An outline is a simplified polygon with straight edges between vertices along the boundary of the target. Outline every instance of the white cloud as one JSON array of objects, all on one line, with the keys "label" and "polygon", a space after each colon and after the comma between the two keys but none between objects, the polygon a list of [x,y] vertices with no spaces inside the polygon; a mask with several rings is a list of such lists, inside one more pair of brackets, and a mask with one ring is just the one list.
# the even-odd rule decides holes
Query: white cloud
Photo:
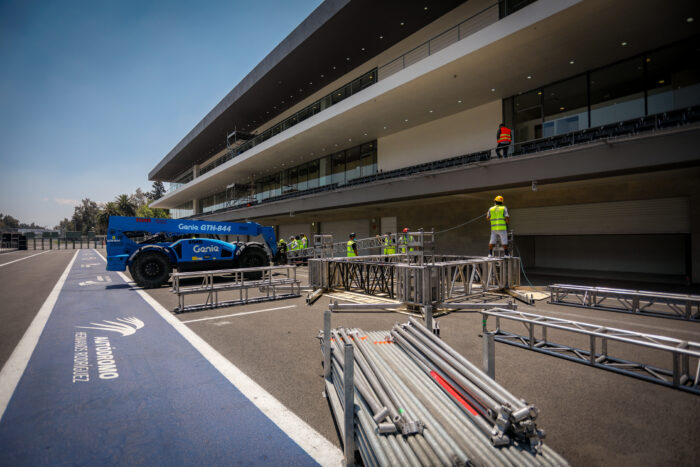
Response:
[{"label": "white cloud", "polygon": [[65,198],[54,198],[54,200],[57,204],[61,205],[74,206],[79,204],[82,202],[79,200],[77,200]]}]

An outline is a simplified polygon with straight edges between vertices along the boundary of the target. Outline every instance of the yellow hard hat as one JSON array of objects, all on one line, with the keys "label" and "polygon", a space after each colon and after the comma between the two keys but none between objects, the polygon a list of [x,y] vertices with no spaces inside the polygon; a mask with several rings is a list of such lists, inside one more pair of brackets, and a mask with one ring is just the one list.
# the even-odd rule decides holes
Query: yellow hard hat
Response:
[{"label": "yellow hard hat", "polygon": [[501,204],[504,200],[503,196],[499,195],[494,198],[495,203],[496,202],[501,202]]}]

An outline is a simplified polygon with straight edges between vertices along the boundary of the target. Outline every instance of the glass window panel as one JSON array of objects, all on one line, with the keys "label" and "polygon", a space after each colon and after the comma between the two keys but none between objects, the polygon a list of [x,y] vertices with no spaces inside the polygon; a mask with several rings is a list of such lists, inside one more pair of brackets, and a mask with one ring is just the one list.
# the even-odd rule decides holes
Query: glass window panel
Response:
[{"label": "glass window panel", "polygon": [[341,152],[331,155],[332,173],[332,184],[343,185],[345,182],[345,152]]},{"label": "glass window panel", "polygon": [[543,93],[543,105],[544,121],[542,131],[542,136],[547,137],[571,132],[588,128],[588,110],[587,83],[586,76],[582,75],[544,88]]},{"label": "glass window panel", "polygon": [[688,41],[646,55],[645,60],[647,68],[647,106],[649,115],[692,106],[700,105],[700,41],[697,37]]},{"label": "glass window panel", "polygon": [[297,191],[298,187],[297,188],[298,182],[298,168],[295,167],[288,170],[288,173],[287,186],[290,191]]},{"label": "glass window panel", "polygon": [[277,196],[281,195],[281,187],[282,173],[277,173],[271,177],[270,186],[270,196]]},{"label": "glass window panel", "polygon": [[361,177],[360,150],[360,146],[346,150],[346,179],[349,181]]},{"label": "glass window panel", "polygon": [[363,154],[361,158],[362,172],[363,177],[375,174],[376,172],[376,153],[371,152]]},{"label": "glass window panel", "polygon": [[[515,142],[524,141],[541,138],[542,136],[542,89],[538,89],[514,97],[515,109]],[[494,129],[494,140],[496,137],[496,132]]]},{"label": "glass window panel", "polygon": [[331,163],[330,156],[327,156],[319,160],[319,182],[320,180],[319,186],[325,186],[331,184]]},{"label": "glass window panel", "polygon": [[590,73],[591,113],[591,126],[598,126],[630,119],[644,115],[644,95],[643,64],[641,58],[634,58]]},{"label": "glass window panel", "polygon": [[298,190],[301,191],[306,190],[308,185],[308,167],[306,163],[298,168]]},{"label": "glass window panel", "polygon": [[320,160],[316,160],[308,163],[307,167],[308,173],[308,186],[307,184],[308,189],[319,188],[319,166]]}]

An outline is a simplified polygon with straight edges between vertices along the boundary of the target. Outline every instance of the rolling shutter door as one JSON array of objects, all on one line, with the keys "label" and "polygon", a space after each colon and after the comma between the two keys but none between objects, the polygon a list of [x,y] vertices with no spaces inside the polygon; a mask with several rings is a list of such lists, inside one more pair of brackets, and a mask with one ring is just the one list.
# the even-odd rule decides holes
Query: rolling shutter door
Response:
[{"label": "rolling shutter door", "polygon": [[509,209],[511,227],[516,235],[578,235],[623,234],[657,234],[690,233],[689,199],[684,197],[659,199],[568,205],[561,206]]},{"label": "rolling shutter door", "polygon": [[354,232],[357,239],[369,238],[370,223],[370,219],[355,219],[353,220],[349,220],[325,222],[321,222],[321,234],[333,234],[333,242],[338,242],[347,241],[350,233]]}]

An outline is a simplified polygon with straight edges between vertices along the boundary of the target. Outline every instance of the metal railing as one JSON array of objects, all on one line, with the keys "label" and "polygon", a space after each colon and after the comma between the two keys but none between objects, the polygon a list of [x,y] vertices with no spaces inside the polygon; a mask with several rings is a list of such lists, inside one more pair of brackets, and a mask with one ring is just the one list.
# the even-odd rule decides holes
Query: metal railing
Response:
[{"label": "metal railing", "polygon": [[[297,297],[301,296],[300,283],[296,276],[296,267],[288,265],[186,272],[176,272],[171,274],[172,286],[171,291],[178,296],[178,307],[173,311],[178,312],[192,311]],[[205,302],[185,306],[185,296],[200,294],[206,295]],[[221,299],[218,295],[226,292],[238,293],[238,298],[232,299]],[[250,297],[248,292],[252,289],[257,289],[263,291],[264,295]],[[191,285],[183,284],[182,281],[196,281],[198,278],[201,282]],[[278,293],[279,289],[287,293]],[[217,283],[217,278],[223,280]]]},{"label": "metal railing", "polygon": [[[700,343],[593,324],[504,309],[482,310],[484,334],[493,332],[496,341],[584,364],[693,393],[700,394]],[[665,355],[669,363],[668,367],[663,368],[642,362],[636,362],[611,355],[610,350],[619,352],[628,346],[655,352],[654,361],[660,361]],[[588,349],[579,348],[569,345],[551,342],[548,338],[548,330],[563,332],[587,337],[589,342]],[[503,320],[521,323],[527,331],[524,335],[502,329]],[[488,321],[489,317],[494,317],[497,325],[494,331],[488,330]],[[624,345],[609,347],[610,342]],[[692,367],[696,368],[693,375],[690,371]],[[540,332],[536,333],[538,327]]]},{"label": "metal railing", "polygon": [[393,60],[379,67],[379,81],[414,64],[443,49],[467,37],[492,24],[499,20],[499,3],[497,2],[480,11],[451,28],[443,32]]},{"label": "metal railing", "polygon": [[71,239],[69,238],[58,238],[54,237],[50,238],[36,237],[26,239],[26,249],[31,250],[74,249],[91,248],[105,248],[105,236],[96,236],[94,237],[83,237]]},{"label": "metal railing", "polygon": [[550,303],[562,305],[572,306],[610,311],[623,312],[660,317],[681,319],[693,321],[700,321],[700,296],[692,295],[633,290],[560,284],[554,284],[549,286],[551,294]]}]

